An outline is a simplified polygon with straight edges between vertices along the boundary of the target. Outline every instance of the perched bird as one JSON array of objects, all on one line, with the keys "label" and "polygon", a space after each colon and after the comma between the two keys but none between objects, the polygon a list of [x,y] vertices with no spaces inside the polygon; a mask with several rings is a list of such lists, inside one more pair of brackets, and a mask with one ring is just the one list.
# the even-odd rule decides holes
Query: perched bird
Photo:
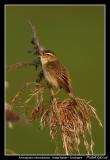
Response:
[{"label": "perched bird", "polygon": [[43,50],[40,55],[40,58],[43,71],[44,77],[48,83],[50,87],[54,88],[54,87],[59,90],[62,88],[66,91],[67,91],[69,95],[72,99],[74,103],[75,106],[77,104],[75,98],[75,97],[72,90],[71,79],[69,73],[63,64],[59,61],[54,53],[48,50]]}]

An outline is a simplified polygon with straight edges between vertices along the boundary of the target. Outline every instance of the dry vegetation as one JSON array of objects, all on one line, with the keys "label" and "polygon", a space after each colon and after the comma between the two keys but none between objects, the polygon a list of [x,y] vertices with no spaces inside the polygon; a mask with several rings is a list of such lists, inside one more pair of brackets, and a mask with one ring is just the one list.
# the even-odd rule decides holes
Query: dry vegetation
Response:
[{"label": "dry vegetation", "polygon": [[[31,112],[31,121],[36,119],[38,116],[40,119],[40,124],[43,129],[47,124],[49,126],[50,130],[50,135],[52,140],[55,141],[55,139],[59,129],[61,135],[63,147],[67,155],[69,154],[76,153],[80,153],[80,142],[81,136],[83,139],[83,143],[87,152],[87,154],[93,154],[93,148],[94,142],[92,138],[92,134],[91,130],[92,128],[91,119],[92,115],[98,122],[101,127],[103,127],[94,107],[89,104],[91,103],[87,101],[87,100],[76,97],[75,100],[77,101],[77,105],[74,105],[73,101],[72,100],[68,98],[61,101],[57,100],[57,97],[54,96],[51,100],[50,104],[45,104],[43,94],[44,91],[45,93],[45,88],[39,84],[35,85],[35,89],[23,103],[22,101],[22,106],[26,107],[26,106],[33,98],[34,96],[35,100],[35,104]],[[21,88],[13,98],[10,103],[10,106],[15,107],[16,107],[16,104],[20,97],[25,91],[28,86],[36,82],[30,82],[28,83],[27,83],[22,87]],[[15,122],[20,119],[20,116],[15,113],[12,111],[8,111],[7,118],[8,116],[7,120],[11,122]],[[88,139],[88,135],[90,139],[89,141]]]}]

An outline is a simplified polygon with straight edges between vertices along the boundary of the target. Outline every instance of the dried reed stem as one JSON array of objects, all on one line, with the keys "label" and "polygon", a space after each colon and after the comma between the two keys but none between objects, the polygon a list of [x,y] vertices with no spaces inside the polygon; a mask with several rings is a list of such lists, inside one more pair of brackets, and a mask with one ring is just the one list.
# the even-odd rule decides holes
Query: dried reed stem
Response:
[{"label": "dried reed stem", "polygon": [[66,141],[66,137],[64,133],[62,134],[63,138],[63,142],[66,155],[69,155],[68,149]]},{"label": "dried reed stem", "polygon": [[11,106],[14,107],[17,101],[21,95],[27,88],[28,86],[32,84],[37,84],[34,82],[26,82],[19,90],[16,94],[12,99],[10,103]]},{"label": "dried reed stem", "polygon": [[33,26],[32,22],[29,20],[28,22],[31,28],[33,34],[32,43],[33,44],[35,49],[36,49],[36,53],[35,51],[36,55],[39,55],[41,51],[40,44],[39,45],[38,35],[37,35],[35,26]]},{"label": "dried reed stem", "polygon": [[10,65],[9,64],[6,68],[7,71],[21,68],[27,66],[33,66],[37,65],[33,62],[29,61],[24,61],[26,62],[19,62],[15,64]]}]

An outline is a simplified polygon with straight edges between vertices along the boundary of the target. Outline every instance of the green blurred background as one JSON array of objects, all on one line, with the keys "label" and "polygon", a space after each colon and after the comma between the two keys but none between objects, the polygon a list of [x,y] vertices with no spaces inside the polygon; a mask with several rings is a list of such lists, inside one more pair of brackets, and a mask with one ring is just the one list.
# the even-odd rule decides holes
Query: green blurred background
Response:
[{"label": "green blurred background", "polygon": [[[32,37],[32,33],[30,28],[27,22],[31,20],[33,24],[37,27],[40,43],[47,48],[54,51],[61,61],[67,67],[70,72],[73,84],[75,95],[81,98],[85,98],[88,100],[92,100],[91,104],[96,107],[97,112],[101,120],[103,125],[104,125],[104,61],[104,6],[6,6],[5,11],[6,20],[5,22],[6,30],[5,35],[6,33],[6,64],[13,64],[20,61],[24,61],[33,60],[33,55],[25,53],[29,50],[33,48],[30,42]],[[6,143],[5,148],[12,149],[18,154],[54,154],[55,144],[51,140],[49,134],[49,129],[48,127],[41,131],[38,121],[34,121],[31,127],[19,124],[14,125],[13,129],[6,128]],[[6,100],[10,101],[12,97],[16,94],[17,90],[27,81],[32,81],[36,80],[36,70],[31,67],[27,67],[14,71],[6,72],[6,79],[9,83],[9,87],[6,92]],[[93,138],[95,142],[94,151],[95,154],[104,154],[104,129],[100,128],[96,120],[92,119],[93,127],[92,131],[93,135]],[[60,139],[58,143],[61,153],[64,153],[62,147]],[[81,145],[81,154],[86,154],[85,149]]]}]

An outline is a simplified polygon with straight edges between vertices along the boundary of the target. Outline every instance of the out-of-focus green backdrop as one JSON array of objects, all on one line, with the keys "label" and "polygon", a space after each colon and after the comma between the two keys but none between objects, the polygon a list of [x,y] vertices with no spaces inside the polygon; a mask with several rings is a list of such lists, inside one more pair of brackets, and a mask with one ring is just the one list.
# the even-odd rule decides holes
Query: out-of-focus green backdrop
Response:
[{"label": "out-of-focus green backdrop", "polygon": [[[33,48],[30,42],[32,37],[32,33],[30,28],[28,24],[28,20],[31,20],[36,27],[39,35],[40,43],[47,48],[54,51],[61,61],[67,67],[70,72],[73,84],[75,95],[85,99],[92,100],[91,104],[96,107],[97,112],[104,126],[104,112],[105,108],[104,103],[104,6],[6,6],[5,10],[6,44],[6,64],[13,64],[20,61],[24,61],[33,60],[33,55],[25,53],[29,50]],[[51,140],[49,134],[49,128],[45,128],[44,130],[41,130],[38,122],[36,120],[31,127],[19,124],[14,125],[13,130],[6,127],[6,131],[5,148],[12,149],[18,154],[54,154],[55,144]],[[9,83],[9,87],[6,91],[6,100],[10,101],[12,97],[16,94],[17,90],[27,81],[32,81],[36,80],[36,70],[31,67],[27,67],[14,71],[6,72],[6,79]],[[104,154],[104,129],[100,128],[96,120],[92,120],[93,124],[93,128],[92,130],[94,142],[95,142],[94,151],[95,154]],[[59,144],[59,148],[61,149],[61,153],[64,153],[62,149],[61,141]],[[85,153],[85,149],[81,146],[81,153]]]}]

